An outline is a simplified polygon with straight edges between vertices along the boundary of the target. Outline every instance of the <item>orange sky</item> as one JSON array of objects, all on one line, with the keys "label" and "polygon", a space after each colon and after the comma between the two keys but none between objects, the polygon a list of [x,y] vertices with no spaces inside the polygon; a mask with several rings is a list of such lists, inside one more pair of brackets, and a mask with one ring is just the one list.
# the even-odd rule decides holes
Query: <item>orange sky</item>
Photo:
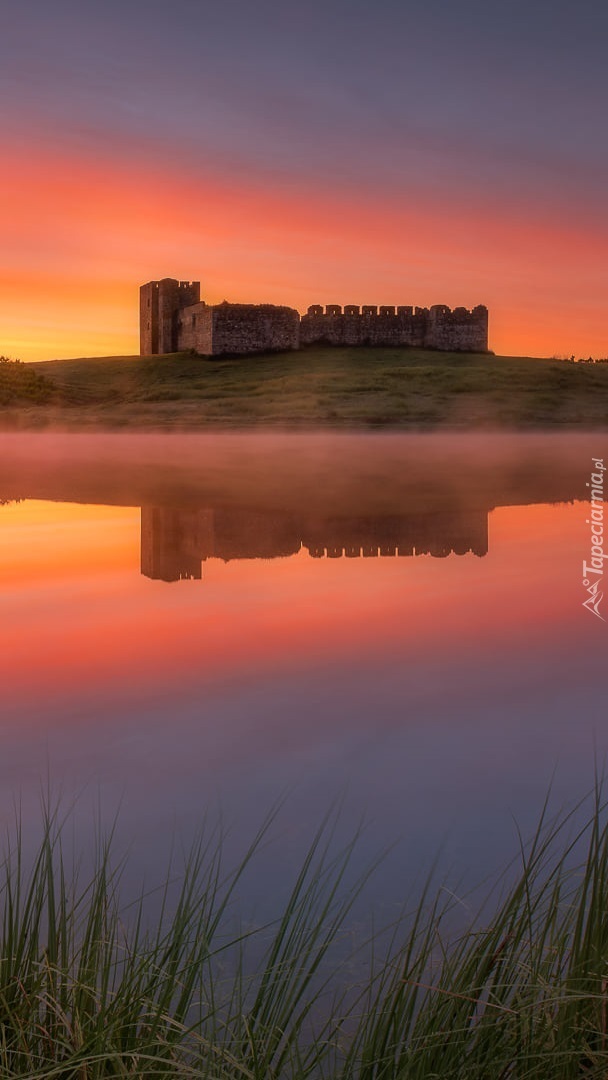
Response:
[{"label": "orange sky", "polygon": [[[0,579],[4,609],[2,653],[10,668],[13,691],[25,697],[53,694],[68,698],[88,687],[93,695],[106,687],[119,694],[128,686],[153,696],[169,679],[175,693],[188,693],[192,679],[208,686],[302,668],[317,671],[360,653],[370,659],[391,654],[432,655],[437,639],[437,611],[441,608],[441,631],[456,652],[487,651],[491,663],[510,642],[561,639],[564,622],[574,620],[578,630],[594,627],[581,608],[580,579],[570,560],[582,537],[582,512],[579,505],[508,507],[493,511],[489,518],[489,554],[481,559],[472,555],[437,558],[311,559],[305,551],[288,558],[204,562],[203,581],[166,584],[139,575],[140,515],[137,508],[97,507],[30,501],[0,508]],[[38,653],[36,685],[31,682],[32,640]],[[526,610],[526,628],[522,631],[521,612]],[[551,559],[545,557],[550,539]]]},{"label": "orange sky", "polygon": [[577,799],[592,783],[594,747],[600,759],[605,749],[601,624],[581,608],[580,558],[585,536],[584,503],[500,508],[490,513],[488,556],[313,559],[303,552],[289,558],[205,562],[202,581],[161,582],[140,576],[140,509],[29,501],[0,506],[0,653],[4,663],[0,803],[0,822],[10,822],[17,798],[26,822],[38,821],[40,791],[51,790],[66,805],[91,801],[111,817],[120,805],[120,843],[131,844],[139,860],[146,841],[153,846],[146,880],[168,847],[177,821],[179,840],[216,806],[249,828],[287,792],[298,801],[288,821],[308,828],[338,796],[349,794],[347,824],[370,821],[377,850],[398,835],[414,839],[428,859],[444,844],[448,830],[478,855],[484,829],[493,860],[498,858],[497,818],[521,821],[530,797],[536,816],[557,764],[572,784],[566,794],[558,783],[556,800]]},{"label": "orange sky", "polygon": [[28,361],[82,355],[134,354],[138,352],[138,284],[164,276],[201,279],[202,296],[212,303],[222,300],[287,303],[303,311],[312,303],[446,303],[452,306],[485,303],[490,309],[490,347],[500,354],[603,356],[608,354],[604,288],[606,238],[592,218],[579,213],[574,221],[520,200],[507,207],[415,190],[406,199],[395,194],[380,202],[372,193],[352,186],[342,194],[319,185],[284,183],[278,177],[173,168],[163,159],[152,170],[149,162],[109,153],[97,160],[86,152],[5,144],[6,158],[19,166],[0,171],[0,353]]},{"label": "orange sky", "polygon": [[138,353],[138,285],[164,276],[200,280],[207,302],[278,302],[305,311],[312,303],[489,306],[489,344],[498,354],[607,356],[608,168],[605,128],[607,7],[603,0],[553,3],[407,0],[312,0],[290,5],[281,0],[230,0],[211,6],[186,0],[161,5],[139,0],[84,4],[74,0],[28,0],[2,21],[0,82],[0,353],[24,359]]}]

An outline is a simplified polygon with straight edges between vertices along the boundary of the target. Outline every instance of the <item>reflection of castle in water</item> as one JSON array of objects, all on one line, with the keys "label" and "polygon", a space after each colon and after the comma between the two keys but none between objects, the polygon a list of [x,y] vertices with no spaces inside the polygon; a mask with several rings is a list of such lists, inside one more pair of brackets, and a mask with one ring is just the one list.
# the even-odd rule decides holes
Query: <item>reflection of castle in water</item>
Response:
[{"label": "reflection of castle in water", "polygon": [[145,576],[170,582],[182,579],[201,579],[203,562],[211,557],[225,560],[285,557],[296,554],[303,548],[314,558],[368,557],[428,555],[440,558],[451,554],[484,556],[488,550],[488,512],[484,509],[473,509],[387,516],[367,516],[323,518],[231,509],[143,507],[141,513],[141,571]]}]

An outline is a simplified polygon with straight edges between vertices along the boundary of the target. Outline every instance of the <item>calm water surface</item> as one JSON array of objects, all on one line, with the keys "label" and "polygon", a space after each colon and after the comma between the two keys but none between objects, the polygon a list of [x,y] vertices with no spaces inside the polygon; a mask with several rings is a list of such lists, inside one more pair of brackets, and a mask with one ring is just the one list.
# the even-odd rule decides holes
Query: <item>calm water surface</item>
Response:
[{"label": "calm water surface", "polygon": [[556,807],[582,795],[592,784],[593,759],[608,750],[606,719],[608,626],[582,607],[581,561],[589,554],[586,495],[592,456],[608,456],[608,439],[598,435],[451,436],[98,436],[2,435],[0,439],[1,724],[0,825],[11,819],[16,800],[32,829],[47,774],[66,802],[76,797],[83,818],[97,801],[110,818],[120,805],[119,842],[131,848],[130,873],[153,875],[176,834],[186,838],[196,830],[206,809],[222,810],[236,850],[276,799],[288,793],[261,876],[249,885],[258,904],[283,884],[324,811],[336,797],[343,797],[342,826],[348,836],[363,817],[369,824],[359,847],[360,864],[393,842],[397,844],[376,878],[376,901],[395,905],[440,849],[447,873],[477,881],[517,850],[513,818],[531,830],[553,774]]}]

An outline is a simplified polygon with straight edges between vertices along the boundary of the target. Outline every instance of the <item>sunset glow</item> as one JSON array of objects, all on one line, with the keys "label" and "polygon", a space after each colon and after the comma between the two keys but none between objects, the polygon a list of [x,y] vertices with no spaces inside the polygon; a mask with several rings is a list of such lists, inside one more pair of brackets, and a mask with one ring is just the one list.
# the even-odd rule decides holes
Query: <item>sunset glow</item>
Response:
[{"label": "sunset glow", "polygon": [[[598,442],[596,433],[466,434],[74,434],[4,433],[0,456],[0,654],[4,658],[0,820],[6,826],[18,798],[28,830],[34,824],[45,775],[63,797],[99,806],[108,821],[120,807],[120,844],[134,844],[136,871],[148,878],[177,835],[189,839],[207,811],[220,806],[240,843],[243,828],[288,794],[287,858],[293,858],[291,829],[303,830],[344,792],[347,831],[367,816],[374,826],[372,848],[400,835],[417,860],[401,859],[407,877],[439,849],[449,829],[463,865],[489,870],[504,851],[514,812],[531,821],[554,772],[560,800],[583,785],[594,747],[605,754],[604,699],[601,695],[603,624],[584,608],[580,569],[588,541],[585,476]],[[389,875],[377,896],[403,902],[402,878]]]},{"label": "sunset glow", "polygon": [[[510,27],[471,10],[471,34],[460,40],[461,9],[436,21],[429,7],[415,12],[419,36],[434,42],[424,71],[398,7],[386,11],[397,40],[380,37],[381,18],[356,6],[331,49],[332,16],[340,26],[341,3],[330,16],[308,8],[306,18],[267,2],[256,20],[240,2],[230,49],[225,53],[228,12],[206,23],[202,54],[189,66],[200,15],[184,0],[172,16],[156,13],[146,26],[143,13],[110,4],[102,17],[63,0],[52,13],[40,4],[40,19],[14,19],[2,75],[3,168],[0,173],[0,353],[31,360],[84,355],[133,354],[138,351],[138,284],[164,275],[200,280],[205,300],[285,303],[304,311],[312,303],[488,305],[491,348],[499,354],[606,356],[605,277],[608,235],[602,174],[608,163],[592,140],[594,110],[578,117],[586,81],[595,74],[592,27],[579,93],[566,100],[555,65],[548,93],[523,115],[524,96],[534,96],[542,40],[556,59],[571,41],[558,12],[547,41],[545,22],[515,5],[509,9]],[[493,71],[468,67],[466,50],[477,46],[493,55]],[[520,55],[516,88],[505,35],[513,30]],[[30,69],[21,70],[13,59],[26,38]],[[569,121],[571,143],[564,147],[561,121]],[[216,39],[224,44],[224,64],[212,49]],[[516,37],[518,14],[525,20],[526,34]],[[49,62],[48,35],[56,49],[55,63]],[[458,58],[450,51],[452,38],[461,43]],[[314,31],[319,16],[326,33]]]},{"label": "sunset glow", "polygon": [[[562,622],[576,606],[577,583],[567,580],[567,561],[580,532],[579,506],[507,507],[490,513],[490,550],[487,556],[350,559],[311,559],[305,549],[288,558],[205,561],[202,581],[168,583],[144,579],[139,572],[139,510],[135,508],[92,507],[32,501],[1,508],[3,529],[0,550],[7,631],[2,634],[3,655],[10,658],[14,694],[26,700],[40,692],[29,684],[31,640],[37,644],[37,688],[66,700],[88,688],[95,697],[136,692],[155,697],[171,673],[172,695],[188,693],[194,683],[210,689],[228,678],[254,680],[301,670],[322,672],[326,662],[348,664],[358,654],[371,664],[389,656],[425,657],[432,654],[437,635],[436,604],[442,604],[442,633],[453,640],[453,667],[487,644],[487,663],[504,648],[527,648],[519,626],[522,606],[528,604],[527,635],[558,645]],[[564,573],[565,588],[551,589],[560,566]],[[551,564],[545,558],[548,538],[553,536]],[[501,609],[500,626],[494,625],[494,611]]]}]

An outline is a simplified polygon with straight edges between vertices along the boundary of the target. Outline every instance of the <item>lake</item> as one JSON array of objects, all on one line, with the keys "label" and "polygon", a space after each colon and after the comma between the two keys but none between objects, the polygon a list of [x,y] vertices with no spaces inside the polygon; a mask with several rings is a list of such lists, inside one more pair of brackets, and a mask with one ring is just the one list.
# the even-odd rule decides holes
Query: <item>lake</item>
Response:
[{"label": "lake", "polygon": [[26,831],[37,828],[41,793],[48,788],[87,823],[96,807],[107,822],[118,812],[118,849],[129,851],[128,876],[152,880],[176,837],[188,842],[208,810],[230,826],[229,845],[237,854],[271,806],[285,798],[257,873],[249,880],[250,902],[262,910],[282,894],[316,825],[330,806],[341,799],[340,834],[347,838],[365,821],[356,854],[359,866],[391,847],[369,890],[369,902],[384,913],[399,905],[437,855],[449,881],[472,883],[501,868],[517,850],[516,821],[527,836],[533,828],[551,782],[555,809],[571,804],[593,786],[594,758],[602,763],[608,747],[606,716],[607,624],[583,607],[582,562],[589,557],[588,490],[593,457],[608,456],[606,434],[332,434],[254,435],[0,435],[1,720],[0,823],[5,829],[18,803]]}]

